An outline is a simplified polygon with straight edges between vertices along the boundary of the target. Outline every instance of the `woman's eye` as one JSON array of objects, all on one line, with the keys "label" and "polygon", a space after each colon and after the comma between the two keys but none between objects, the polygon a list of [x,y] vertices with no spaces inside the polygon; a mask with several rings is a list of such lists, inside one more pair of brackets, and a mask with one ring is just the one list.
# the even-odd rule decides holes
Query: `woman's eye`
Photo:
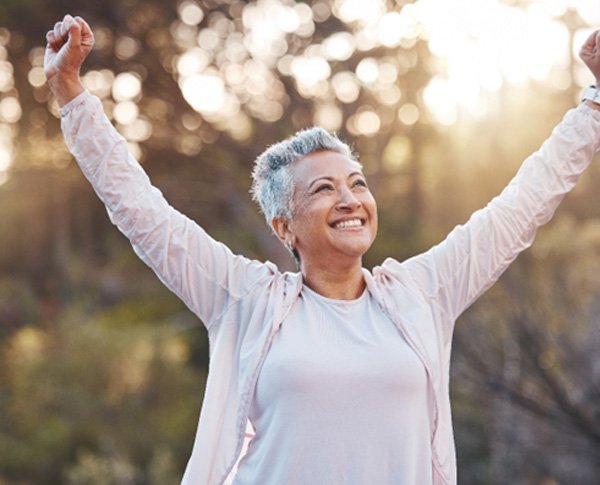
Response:
[{"label": "woman's eye", "polygon": [[333,190],[333,186],[329,184],[325,184],[318,186],[315,192],[315,193],[324,191],[328,191]]},{"label": "woman's eye", "polygon": [[358,179],[360,180],[354,181],[356,182],[352,185],[355,187],[358,186],[366,188],[367,186],[367,185],[366,181],[362,180]]}]

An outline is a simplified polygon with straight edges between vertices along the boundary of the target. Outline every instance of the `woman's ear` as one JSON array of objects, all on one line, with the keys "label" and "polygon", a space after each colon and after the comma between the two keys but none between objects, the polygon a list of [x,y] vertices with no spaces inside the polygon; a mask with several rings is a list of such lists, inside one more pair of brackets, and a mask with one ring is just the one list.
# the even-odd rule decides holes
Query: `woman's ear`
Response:
[{"label": "woman's ear", "polygon": [[271,226],[274,232],[285,247],[289,250],[297,264],[300,265],[300,256],[296,246],[296,238],[290,228],[290,222],[287,218],[281,217],[274,217],[271,222]]},{"label": "woman's ear", "polygon": [[289,229],[289,222],[287,218],[281,216],[277,216],[272,219],[271,224],[273,231],[283,244],[287,245],[291,243],[291,233]]}]

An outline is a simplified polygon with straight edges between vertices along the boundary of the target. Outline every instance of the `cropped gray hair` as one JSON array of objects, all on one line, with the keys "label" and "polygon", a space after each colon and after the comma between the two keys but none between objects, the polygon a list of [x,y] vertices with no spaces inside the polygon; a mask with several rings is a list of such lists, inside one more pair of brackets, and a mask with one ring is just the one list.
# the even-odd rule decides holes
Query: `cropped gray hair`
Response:
[{"label": "cropped gray hair", "polygon": [[274,217],[283,217],[289,219],[293,217],[292,199],[294,186],[290,170],[290,166],[293,162],[301,159],[310,154],[320,151],[328,150],[336,152],[355,160],[350,147],[336,136],[319,127],[313,127],[299,131],[292,136],[267,148],[256,160],[252,175],[253,181],[251,191],[253,199],[258,203],[269,225]]}]

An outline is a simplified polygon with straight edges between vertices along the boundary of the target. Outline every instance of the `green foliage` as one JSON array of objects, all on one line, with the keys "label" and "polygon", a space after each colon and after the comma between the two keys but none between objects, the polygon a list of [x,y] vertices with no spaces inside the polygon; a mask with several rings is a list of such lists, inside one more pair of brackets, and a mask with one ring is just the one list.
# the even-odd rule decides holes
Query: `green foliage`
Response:
[{"label": "green foliage", "polygon": [[[190,348],[186,335],[199,329],[184,330],[174,314],[151,319],[152,301],[146,300],[116,306],[109,311],[92,316],[74,309],[49,328],[41,330],[28,325],[16,333],[2,347],[2,357],[5,364],[1,393],[0,412],[5,417],[0,424],[0,454],[3,458],[0,474],[4,479],[20,483],[51,484],[64,480],[68,483],[175,483],[189,455],[206,373],[190,366]],[[110,315],[125,317],[127,321],[117,328]]]}]

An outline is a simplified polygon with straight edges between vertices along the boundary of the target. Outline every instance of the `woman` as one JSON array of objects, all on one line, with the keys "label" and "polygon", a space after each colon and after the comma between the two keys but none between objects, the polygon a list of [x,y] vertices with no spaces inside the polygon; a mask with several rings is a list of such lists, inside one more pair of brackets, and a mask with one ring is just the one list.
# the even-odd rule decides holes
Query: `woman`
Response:
[{"label": "woman", "polygon": [[[569,112],[537,153],[528,158],[508,187],[485,208],[475,213],[465,225],[456,227],[444,241],[427,252],[401,263],[390,258],[371,272],[362,267],[362,257],[374,240],[377,229],[376,204],[359,165],[344,142],[320,129],[306,130],[268,149],[255,163],[253,193],[273,230],[299,262],[299,273],[280,273],[273,264],[246,260],[209,237],[200,227],[170,207],[127,151],[127,144],[104,115],[99,100],[85,91],[79,79],[79,69],[93,45],[93,34],[84,20],[67,16],[47,34],[45,69],[49,85],[60,106],[66,143],[109,211],[110,218],[131,241],[136,252],[207,326],[211,351],[210,370],[193,452],[182,482],[186,484],[221,484],[234,479],[234,484],[456,484],[456,470],[448,388],[451,339],[455,320],[532,241],[537,227],[549,220],[564,194],[571,189],[600,146],[600,106],[588,100]],[[580,54],[596,78],[600,78],[600,33],[591,35]]]}]

